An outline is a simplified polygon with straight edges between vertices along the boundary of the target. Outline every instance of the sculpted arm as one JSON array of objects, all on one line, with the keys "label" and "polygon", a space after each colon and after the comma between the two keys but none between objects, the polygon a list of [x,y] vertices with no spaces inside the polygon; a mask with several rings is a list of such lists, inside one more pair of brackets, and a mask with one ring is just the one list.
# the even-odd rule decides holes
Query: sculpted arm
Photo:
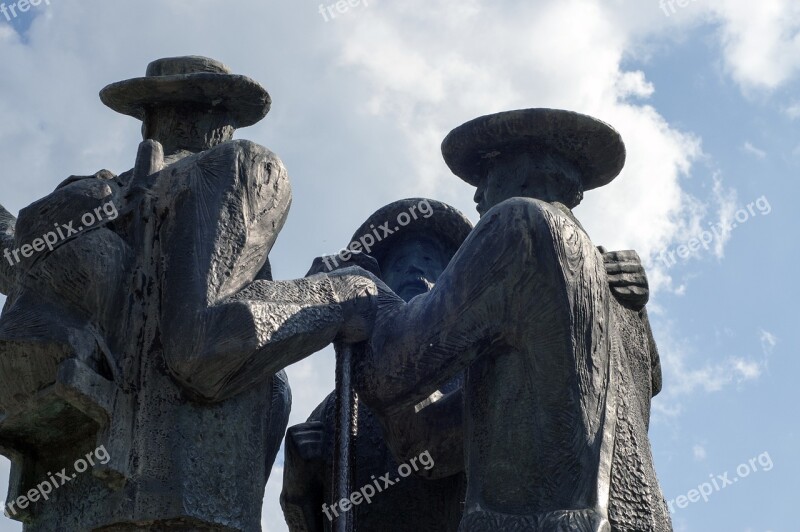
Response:
[{"label": "sculpted arm", "polygon": [[163,315],[165,348],[170,350],[172,363],[171,368],[181,382],[207,400],[219,400],[237,393],[290,365],[322,349],[338,337],[359,339],[357,335],[363,335],[368,312],[359,313],[360,298],[367,299],[374,286],[371,280],[347,270],[329,275],[318,275],[304,279],[285,281],[257,280],[238,293],[198,312],[188,313],[170,304]]},{"label": "sculpted arm", "polygon": [[285,367],[323,348],[347,327],[347,304],[373,286],[368,279],[358,284],[360,277],[341,273],[288,281],[270,281],[260,275],[270,250],[287,216],[291,194],[286,170],[278,157],[267,149],[246,141],[234,141],[164,169],[154,178],[157,202],[153,224],[154,238],[164,250],[158,269],[162,291],[159,320],[166,364],[177,380],[205,400],[220,400],[234,395]]}]

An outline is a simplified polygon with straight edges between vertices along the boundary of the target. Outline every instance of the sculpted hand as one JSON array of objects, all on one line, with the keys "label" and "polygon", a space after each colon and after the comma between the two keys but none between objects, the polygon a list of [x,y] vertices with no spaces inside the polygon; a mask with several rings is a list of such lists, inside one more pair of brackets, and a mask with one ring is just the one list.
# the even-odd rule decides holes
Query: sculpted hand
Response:
[{"label": "sculpted hand", "polygon": [[299,424],[289,428],[287,432],[286,443],[287,452],[291,452],[305,462],[318,461],[322,461],[323,457],[324,431],[324,425],[320,422],[313,421]]},{"label": "sculpted hand", "polygon": [[641,310],[649,300],[649,285],[645,271],[640,258],[636,252],[632,250],[611,252],[606,252],[604,248],[599,248],[602,253],[611,291],[614,296],[624,305],[635,310]]},{"label": "sculpted hand", "polygon": [[358,267],[349,267],[328,274],[339,302],[344,313],[344,321],[337,340],[346,343],[357,343],[365,341],[370,337],[374,325],[377,308],[377,296],[380,291],[392,292],[376,276]]}]

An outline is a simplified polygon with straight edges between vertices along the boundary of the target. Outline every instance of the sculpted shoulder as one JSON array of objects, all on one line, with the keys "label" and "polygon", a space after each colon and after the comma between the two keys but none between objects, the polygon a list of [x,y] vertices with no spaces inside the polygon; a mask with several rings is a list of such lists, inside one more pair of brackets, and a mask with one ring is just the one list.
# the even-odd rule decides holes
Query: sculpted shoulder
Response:
[{"label": "sculpted shoulder", "polygon": [[46,234],[54,231],[60,236],[54,247],[59,246],[84,230],[99,227],[101,223],[116,218],[122,198],[121,188],[113,173],[103,170],[92,176],[72,176],[66,180],[50,194],[21,210],[16,226],[15,241],[20,244],[29,243]]}]

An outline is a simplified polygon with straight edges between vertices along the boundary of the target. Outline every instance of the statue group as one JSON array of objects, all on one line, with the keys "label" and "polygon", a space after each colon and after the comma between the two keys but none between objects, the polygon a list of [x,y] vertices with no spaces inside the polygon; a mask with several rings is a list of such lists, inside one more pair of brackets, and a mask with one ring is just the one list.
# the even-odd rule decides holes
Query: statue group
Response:
[{"label": "statue group", "polygon": [[[292,195],[287,172],[278,156],[254,142],[232,139],[235,130],[265,118],[272,101],[263,86],[211,59],[191,56],[154,60],[143,77],[108,85],[99,95],[109,108],[141,120],[143,138],[131,171],[68,177],[52,193],[13,216],[0,206],[0,291],[8,296],[0,321],[0,451],[13,462],[5,513],[30,531],[260,531],[264,488],[285,435],[285,461],[281,503],[290,531],[671,531],[671,521],[655,474],[648,434],[651,398],[661,389],[660,362],[645,308],[649,295],[646,275],[635,251],[610,252],[594,245],[572,211],[587,191],[609,184],[623,169],[626,148],[615,129],[592,117],[563,110],[525,109],[480,117],[455,128],[441,144],[445,161],[454,174],[473,187],[480,221],[475,225],[450,205],[427,198],[404,199],[378,209],[356,231],[344,254],[316,258],[304,279],[273,281],[268,255],[288,215]],[[287,428],[292,396],[284,368],[333,343],[337,353],[337,387],[303,424]]]}]

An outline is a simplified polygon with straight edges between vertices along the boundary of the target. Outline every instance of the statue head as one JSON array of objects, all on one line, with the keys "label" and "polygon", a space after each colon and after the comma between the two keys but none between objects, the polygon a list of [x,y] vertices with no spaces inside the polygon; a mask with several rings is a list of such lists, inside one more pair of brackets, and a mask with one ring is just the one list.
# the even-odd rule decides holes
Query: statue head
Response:
[{"label": "statue head", "polygon": [[550,202],[559,202],[571,208],[580,204],[584,192],[610,183],[622,170],[626,156],[625,146],[618,132],[607,124],[589,116],[567,111],[548,109],[525,109],[480,117],[464,124],[450,132],[442,143],[442,152],[446,162],[454,173],[470,184],[478,188],[474,198],[482,215],[493,206],[511,197],[528,197]]},{"label": "statue head", "polygon": [[248,77],[233,74],[225,65],[212,59],[198,56],[187,56],[159,59],[149,64],[145,76],[115,83],[104,88],[100,94],[101,100],[109,107],[119,112],[142,120],[142,135],[145,140],[151,139],[162,143],[166,156],[180,151],[201,152],[231,139],[236,129],[254,124],[266,116],[271,104],[270,96],[262,86]]},{"label": "statue head", "polygon": [[397,242],[387,253],[380,264],[384,282],[399,296],[406,301],[410,301],[413,297],[430,291],[452,257],[435,235],[428,237],[418,232]]},{"label": "statue head", "polygon": [[360,244],[361,249],[377,261],[380,277],[397,295],[407,301],[431,289],[456,252],[472,230],[472,223],[458,210],[444,203],[431,199],[411,198],[394,202],[373,213],[355,233],[351,242]]},{"label": "statue head", "polygon": [[181,151],[196,153],[210,149],[219,144],[232,139],[235,129],[227,112],[214,109],[185,105],[183,106],[155,106],[145,111],[142,127],[142,136],[144,140],[155,140],[162,144],[166,156]]},{"label": "statue head", "polygon": [[580,172],[575,165],[556,152],[538,151],[524,151],[497,157],[488,164],[484,175],[478,183],[474,199],[481,216],[489,209],[505,200],[515,197],[527,197],[549,202],[559,202],[572,209],[581,202],[584,190]]}]

